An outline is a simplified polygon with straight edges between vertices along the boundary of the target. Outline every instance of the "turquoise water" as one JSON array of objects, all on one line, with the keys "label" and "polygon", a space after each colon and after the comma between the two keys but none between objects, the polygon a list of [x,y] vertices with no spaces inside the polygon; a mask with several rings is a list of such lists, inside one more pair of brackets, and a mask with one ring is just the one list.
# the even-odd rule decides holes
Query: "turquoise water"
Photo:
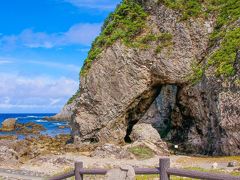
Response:
[{"label": "turquoise water", "polygon": [[[8,118],[15,118],[17,119],[17,123],[24,123],[33,122],[42,125],[47,129],[41,132],[42,135],[48,135],[53,137],[60,134],[70,134],[71,129],[69,128],[59,129],[59,126],[64,126],[68,125],[68,122],[62,121],[47,121],[42,119],[47,116],[52,116],[56,114],[50,113],[41,113],[37,114],[0,114],[0,127],[2,122],[3,121]],[[18,135],[14,132],[0,132],[0,136],[3,135],[16,135],[20,139],[24,138],[24,136],[20,135]]]}]

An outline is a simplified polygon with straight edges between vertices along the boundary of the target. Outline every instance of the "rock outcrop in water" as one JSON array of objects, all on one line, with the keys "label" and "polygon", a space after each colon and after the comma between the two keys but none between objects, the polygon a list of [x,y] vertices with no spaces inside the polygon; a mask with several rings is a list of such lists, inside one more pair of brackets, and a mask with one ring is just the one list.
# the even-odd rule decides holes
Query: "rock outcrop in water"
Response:
[{"label": "rock outcrop in water", "polygon": [[[74,117],[71,123],[73,129],[72,133],[75,143],[83,142],[120,144],[125,141],[131,141],[131,133],[134,126],[138,123],[149,123],[158,130],[163,140],[179,145],[180,151],[218,155],[223,154],[227,155],[240,154],[240,71],[239,67],[240,55],[239,50],[240,38],[239,1],[235,0],[224,2],[218,0],[214,5],[209,1],[202,1],[192,0],[178,4],[167,0],[147,0],[141,1],[125,0],[107,20],[99,37],[94,43],[81,74],[81,82],[79,94],[76,101]],[[131,42],[128,38],[132,38]]]},{"label": "rock outcrop in water", "polygon": [[5,119],[2,123],[2,128],[1,126],[0,131],[6,131],[4,132],[11,131],[15,130],[16,122],[17,119],[13,118],[7,118],[9,119]]}]

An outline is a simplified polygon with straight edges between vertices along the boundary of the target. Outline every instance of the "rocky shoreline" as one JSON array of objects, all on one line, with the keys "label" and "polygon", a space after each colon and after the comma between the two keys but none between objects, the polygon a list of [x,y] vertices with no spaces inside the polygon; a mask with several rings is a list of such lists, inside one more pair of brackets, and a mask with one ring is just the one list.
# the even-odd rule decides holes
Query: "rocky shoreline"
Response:
[{"label": "rocky shoreline", "polygon": [[[33,159],[43,155],[50,154],[58,155],[73,152],[71,153],[80,152],[87,152],[89,157],[112,157],[118,159],[143,159],[150,158],[156,155],[169,155],[169,151],[166,143],[163,142],[155,129],[146,124],[141,125],[136,127],[133,131],[134,133],[132,138],[134,142],[130,144],[126,144],[118,145],[108,143],[104,144],[96,143],[89,143],[73,144],[72,140],[70,135],[57,135],[56,137],[52,137],[45,135],[34,134],[34,136],[29,135],[24,140],[18,140],[13,137],[9,136],[2,136],[0,139],[0,158],[1,162],[12,163],[24,163],[25,161]],[[150,128],[152,128],[150,134],[145,132]],[[143,131],[139,131],[140,127]],[[144,151],[143,155],[140,151]]]},{"label": "rocky shoreline", "polygon": [[[189,163],[193,166],[202,166],[211,169],[211,165],[214,161],[193,164],[190,159],[190,157],[177,156],[173,155],[174,153],[165,142],[163,142],[155,129],[148,124],[139,124],[134,127],[131,135],[132,143],[126,143],[119,145],[108,143],[103,144],[99,143],[81,143],[76,144],[72,143],[71,135],[59,135],[55,137],[51,137],[46,135],[34,134],[34,136],[29,134],[22,140],[18,140],[9,136],[0,136],[0,178],[11,174],[12,179],[18,175],[20,179],[31,179],[30,177],[42,179],[57,174],[66,172],[73,168],[75,161],[83,161],[86,168],[112,168],[127,164],[137,167],[150,167],[157,166],[159,157],[164,156],[169,156],[172,160],[175,167],[187,167]],[[224,161],[223,165],[219,163],[219,167],[224,167],[228,170],[239,172],[235,169],[240,165],[240,158],[235,159],[237,164],[234,164],[234,168],[227,168],[227,162]],[[182,158],[181,162],[177,162]]]},{"label": "rocky shoreline", "polygon": [[[23,123],[17,123],[17,119],[13,118],[8,118],[2,122],[2,127],[0,128],[0,132],[14,132],[19,135],[36,135],[41,133],[39,132],[46,130],[46,128],[39,124],[33,122]],[[11,135],[7,136],[10,137],[10,136]]]}]

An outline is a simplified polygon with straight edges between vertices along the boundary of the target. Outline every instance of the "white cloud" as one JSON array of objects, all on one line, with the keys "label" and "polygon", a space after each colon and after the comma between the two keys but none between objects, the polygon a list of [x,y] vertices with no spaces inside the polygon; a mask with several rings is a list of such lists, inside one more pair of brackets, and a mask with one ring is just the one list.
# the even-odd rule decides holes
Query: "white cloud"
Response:
[{"label": "white cloud", "polygon": [[4,48],[5,49],[13,49],[19,46],[24,46],[30,48],[50,48],[62,46],[75,45],[85,45],[89,46],[95,38],[100,32],[101,28],[101,24],[99,23],[95,23],[91,24],[87,23],[85,24],[76,24],[69,28],[70,29],[66,32],[62,32],[49,34],[44,32],[35,32],[31,29],[27,29],[23,30],[20,34],[16,35],[7,35],[0,37],[0,47]]},{"label": "white cloud", "polygon": [[11,64],[12,62],[13,61],[5,60],[1,60],[0,58],[0,65],[7,64]]},{"label": "white cloud", "polygon": [[65,2],[71,3],[73,5],[77,7],[82,8],[82,7],[94,9],[107,10],[113,10],[120,1],[121,0],[100,0],[102,1],[96,0],[65,0]]},{"label": "white cloud", "polygon": [[78,84],[75,80],[64,77],[57,79],[45,76],[30,77],[22,76],[17,74],[11,73],[0,73],[0,90],[1,88],[0,95],[0,112],[6,112],[11,110],[12,112],[20,110],[25,111],[32,110],[30,111],[41,112],[45,109],[49,112],[50,111],[57,111],[65,104],[69,97],[70,97],[76,92],[78,88]]},{"label": "white cloud", "polygon": [[50,102],[51,100],[50,104],[51,106],[54,105],[58,104],[61,100],[60,98],[54,99],[50,98]]},{"label": "white cloud", "polygon": [[0,57],[0,65],[9,64],[10,64],[14,63],[14,59],[9,57]]},{"label": "white cloud", "polygon": [[26,63],[41,65],[48,67],[55,68],[59,69],[68,70],[72,72],[74,71],[75,72],[79,72],[80,70],[79,66],[74,65],[72,64],[68,64],[58,63],[46,61],[26,61]]}]

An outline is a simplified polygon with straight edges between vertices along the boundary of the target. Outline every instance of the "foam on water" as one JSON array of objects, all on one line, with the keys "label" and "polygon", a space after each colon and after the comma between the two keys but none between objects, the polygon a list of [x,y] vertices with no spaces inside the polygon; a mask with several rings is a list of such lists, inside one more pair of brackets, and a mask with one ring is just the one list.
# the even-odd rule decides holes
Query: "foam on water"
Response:
[{"label": "foam on water", "polygon": [[64,124],[61,123],[54,123],[54,125],[60,126]]},{"label": "foam on water", "polygon": [[47,120],[37,119],[39,120],[34,120],[37,122],[49,122]]},{"label": "foam on water", "polygon": [[28,116],[25,118],[38,118],[38,116]]}]

